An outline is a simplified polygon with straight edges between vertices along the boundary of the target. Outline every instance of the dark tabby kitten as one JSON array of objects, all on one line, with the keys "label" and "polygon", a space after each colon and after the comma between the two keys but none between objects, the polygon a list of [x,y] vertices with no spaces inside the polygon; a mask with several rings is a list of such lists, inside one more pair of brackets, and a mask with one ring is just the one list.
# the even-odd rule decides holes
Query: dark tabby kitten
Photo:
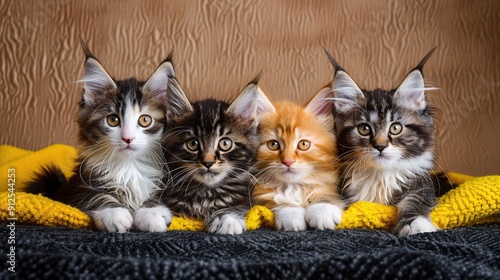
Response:
[{"label": "dark tabby kitten", "polygon": [[[146,82],[138,81],[134,78],[123,80],[114,80],[106,71],[86,46],[82,43],[86,58],[84,66],[85,72],[82,82],[84,90],[77,117],[78,131],[78,140],[80,153],[74,175],[67,181],[56,168],[50,168],[45,171],[45,181],[40,177],[32,186],[32,190],[42,190],[46,195],[79,208],[90,215],[98,229],[113,232],[125,232],[132,227],[145,231],[166,231],[171,219],[170,210],[152,198],[163,176],[164,159],[161,144],[161,138],[166,120],[166,97],[170,78],[174,77],[173,67],[169,57],[161,64]],[[48,188],[44,183],[51,177],[58,176],[60,182]]]},{"label": "dark tabby kitten", "polygon": [[371,91],[360,89],[347,73],[327,54],[336,71],[333,83],[334,104],[336,112],[335,123],[340,161],[342,165],[341,179],[343,194],[350,203],[357,201],[367,201],[398,206],[399,212],[398,222],[393,231],[400,235],[408,235],[423,232],[435,231],[437,229],[428,217],[436,202],[431,178],[429,172],[433,166],[433,156],[435,136],[433,119],[430,108],[426,101],[424,91],[431,89],[424,87],[422,68],[434,50],[432,50],[407,76],[397,89],[389,90],[378,89]]},{"label": "dark tabby kitten", "polygon": [[245,216],[250,207],[251,192],[254,184],[250,171],[256,160],[256,153],[259,143],[258,139],[256,115],[261,109],[259,103],[263,94],[254,83],[250,83],[230,105],[226,103],[211,99],[190,103],[180,88],[169,95],[169,105],[167,109],[167,124],[169,128],[166,132],[163,143],[170,174],[164,181],[166,188],[161,195],[162,199],[176,215],[200,219],[204,221],[208,232],[224,234],[240,234],[246,229]]}]

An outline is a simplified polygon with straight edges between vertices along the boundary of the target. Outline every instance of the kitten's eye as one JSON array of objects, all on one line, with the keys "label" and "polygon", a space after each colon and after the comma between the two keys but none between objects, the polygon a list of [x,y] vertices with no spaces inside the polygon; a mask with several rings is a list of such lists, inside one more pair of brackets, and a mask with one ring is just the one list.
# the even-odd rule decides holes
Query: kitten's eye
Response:
[{"label": "kitten's eye", "polygon": [[390,126],[389,133],[393,135],[397,135],[401,133],[403,129],[403,126],[402,125],[398,123],[395,123]]},{"label": "kitten's eye", "polygon": [[193,138],[189,140],[186,143],[187,148],[192,151],[197,151],[199,147],[199,143],[197,139]]},{"label": "kitten's eye", "polygon": [[370,135],[371,131],[371,129],[369,125],[367,124],[361,124],[357,126],[357,129],[360,135],[365,136],[366,136]]},{"label": "kitten's eye", "polygon": [[146,127],[150,126],[152,123],[152,117],[151,117],[148,115],[141,115],[139,118],[138,123],[140,126],[145,128]]},{"label": "kitten's eye", "polygon": [[308,150],[310,148],[311,144],[311,142],[306,140],[301,140],[298,144],[298,149],[304,151]]},{"label": "kitten's eye", "polygon": [[115,127],[119,125],[120,124],[120,120],[118,116],[113,114],[114,115],[109,115],[106,120],[107,120],[107,122],[111,127]]},{"label": "kitten's eye", "polygon": [[267,142],[267,146],[270,150],[275,151],[279,149],[280,147],[279,143],[277,143],[279,142],[275,140],[271,140]]},{"label": "kitten's eye", "polygon": [[233,143],[230,139],[226,138],[222,138],[219,142],[219,148],[223,151],[227,151],[231,149]]}]

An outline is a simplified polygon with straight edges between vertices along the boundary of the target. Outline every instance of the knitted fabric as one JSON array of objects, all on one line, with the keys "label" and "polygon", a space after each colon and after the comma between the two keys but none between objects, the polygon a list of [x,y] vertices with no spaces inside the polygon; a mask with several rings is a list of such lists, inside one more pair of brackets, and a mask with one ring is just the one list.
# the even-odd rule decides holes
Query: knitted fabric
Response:
[{"label": "knitted fabric", "polygon": [[[33,152],[10,146],[0,146],[0,201],[7,202],[15,193],[15,201],[0,204],[0,221],[6,222],[10,218],[15,218],[17,223],[26,224],[38,224],[52,227],[93,228],[92,222],[89,216],[75,208],[39,195],[29,194],[24,192],[26,184],[44,166],[52,164],[59,167],[67,176],[72,175],[72,169],[78,153],[74,147],[58,144]],[[447,174],[451,181],[460,185],[442,196],[430,216],[436,226],[443,229],[498,222],[500,221],[500,176],[486,176],[477,178],[451,172]],[[337,228],[344,229],[364,228],[369,229],[390,229],[397,222],[397,208],[393,206],[382,205],[368,202],[358,202],[353,204],[345,211],[341,222]],[[247,213],[246,221],[248,230],[253,230],[265,227],[274,227],[274,214],[265,207],[256,205]],[[201,231],[205,228],[202,221],[181,217],[174,217],[168,230],[180,230]],[[8,169],[15,169],[15,185],[9,192],[8,175]]]}]

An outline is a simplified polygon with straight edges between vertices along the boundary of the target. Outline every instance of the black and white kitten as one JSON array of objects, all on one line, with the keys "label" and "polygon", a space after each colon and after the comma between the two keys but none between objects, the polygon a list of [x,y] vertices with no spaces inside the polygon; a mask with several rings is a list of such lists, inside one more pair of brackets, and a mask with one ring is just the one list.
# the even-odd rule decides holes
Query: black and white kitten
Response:
[{"label": "black and white kitten", "polygon": [[66,180],[56,168],[49,167],[41,177],[58,176],[60,182],[51,186],[43,185],[44,179],[38,178],[30,188],[36,192],[41,190],[48,196],[76,207],[89,214],[98,229],[111,232],[126,232],[132,227],[144,231],[166,231],[172,217],[169,209],[153,199],[153,195],[158,188],[164,173],[164,161],[161,140],[166,121],[166,102],[169,79],[174,77],[173,66],[169,58],[163,61],[147,81],[139,81],[134,78],[123,80],[115,80],[107,72],[82,41],[82,46],[86,56],[84,67],[85,73],[81,81],[84,89],[77,116],[79,153],[79,157],[74,171],[75,175]]},{"label": "black and white kitten", "polygon": [[437,229],[428,217],[436,202],[432,180],[429,173],[433,166],[434,145],[435,139],[433,116],[425,98],[424,91],[432,88],[425,88],[422,70],[423,66],[434,50],[432,50],[424,58],[406,77],[397,89],[389,90],[378,89],[371,91],[360,89],[347,73],[327,54],[336,71],[333,83],[333,88],[335,111],[335,126],[340,160],[342,167],[341,183],[342,193],[349,203],[365,201],[398,206],[398,221],[393,233],[404,235],[433,231]]},{"label": "black and white kitten", "polygon": [[225,234],[239,234],[246,230],[245,216],[250,207],[251,194],[254,183],[250,170],[256,160],[256,153],[259,143],[258,139],[256,115],[261,111],[260,104],[263,94],[254,83],[250,83],[231,104],[211,99],[190,103],[179,86],[177,91],[169,91],[169,104],[167,108],[167,124],[169,128],[166,132],[163,143],[170,176],[164,179],[166,187],[161,196],[162,200],[176,215],[204,220],[207,232]]}]

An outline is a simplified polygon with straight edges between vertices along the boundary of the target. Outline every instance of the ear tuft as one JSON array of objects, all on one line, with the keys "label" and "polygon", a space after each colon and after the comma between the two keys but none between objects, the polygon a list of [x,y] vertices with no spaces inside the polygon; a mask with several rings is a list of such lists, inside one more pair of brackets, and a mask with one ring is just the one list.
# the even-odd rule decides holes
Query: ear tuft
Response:
[{"label": "ear tuft", "polygon": [[418,71],[423,72],[423,67],[427,61],[431,56],[437,48],[437,46],[434,47],[434,48],[429,51],[426,55],[414,69],[415,70],[420,70]]},{"label": "ear tuft", "polygon": [[95,60],[95,57],[91,51],[90,50],[85,41],[81,38],[80,39],[80,44],[86,58],[86,59],[90,58],[94,58]]},{"label": "ear tuft", "polygon": [[326,49],[323,45],[322,47],[326,55],[333,66],[334,66],[335,72],[342,71],[344,71],[345,72],[343,68],[337,63],[331,55]]}]

